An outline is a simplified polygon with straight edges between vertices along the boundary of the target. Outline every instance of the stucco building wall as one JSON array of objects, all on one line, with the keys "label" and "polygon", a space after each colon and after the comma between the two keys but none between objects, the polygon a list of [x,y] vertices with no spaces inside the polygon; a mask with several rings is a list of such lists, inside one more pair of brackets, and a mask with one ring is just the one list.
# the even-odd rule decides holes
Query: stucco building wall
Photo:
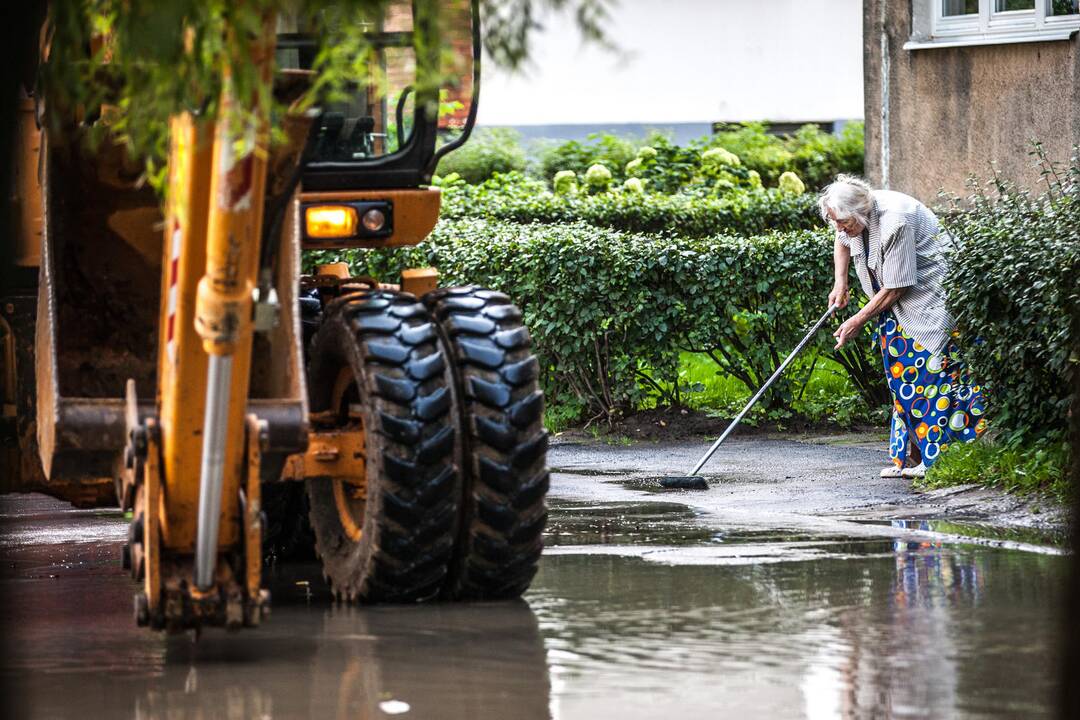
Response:
[{"label": "stucco building wall", "polygon": [[1034,187],[1039,177],[1029,153],[1031,138],[1041,139],[1053,159],[1067,160],[1080,139],[1080,40],[947,48],[903,50],[904,43],[912,36],[912,0],[863,0],[863,40],[865,77],[866,173],[870,182],[914,195],[925,202],[936,201],[939,189],[964,195],[968,174],[989,175],[991,161],[1004,176]]},{"label": "stucco building wall", "polygon": [[542,12],[536,17],[541,26],[532,36],[530,62],[519,74],[484,61],[478,122],[482,125],[539,126],[590,125],[599,130],[605,125],[699,123],[701,132],[707,133],[711,122],[758,120],[807,122],[862,118],[861,0],[621,0],[611,6],[604,30],[619,51],[614,52],[583,41],[570,12]]}]

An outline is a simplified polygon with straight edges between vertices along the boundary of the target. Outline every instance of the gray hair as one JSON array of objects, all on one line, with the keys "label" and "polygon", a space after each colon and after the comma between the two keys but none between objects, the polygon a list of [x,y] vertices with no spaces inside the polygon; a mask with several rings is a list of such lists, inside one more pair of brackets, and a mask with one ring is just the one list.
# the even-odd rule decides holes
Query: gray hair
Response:
[{"label": "gray hair", "polygon": [[845,220],[853,218],[865,227],[869,225],[869,218],[874,204],[871,186],[864,180],[856,176],[842,174],[837,176],[835,181],[826,187],[819,196],[818,205],[822,219],[829,220],[827,210],[831,209],[839,220]]}]

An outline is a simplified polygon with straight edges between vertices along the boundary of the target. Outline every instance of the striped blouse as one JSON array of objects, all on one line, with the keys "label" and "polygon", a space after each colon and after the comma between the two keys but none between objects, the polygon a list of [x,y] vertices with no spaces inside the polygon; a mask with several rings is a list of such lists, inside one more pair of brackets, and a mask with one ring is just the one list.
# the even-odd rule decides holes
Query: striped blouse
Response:
[{"label": "striped blouse", "polygon": [[947,309],[942,281],[947,270],[952,241],[947,232],[943,231],[935,214],[916,199],[898,192],[877,189],[873,192],[874,204],[866,231],[868,238],[866,253],[862,237],[850,237],[842,232],[838,233],[842,242],[849,247],[856,272],[863,290],[869,298],[875,294],[871,274],[881,288],[911,288],[890,308],[900,326],[916,341],[932,353],[938,353],[943,349],[955,327],[955,321]]}]

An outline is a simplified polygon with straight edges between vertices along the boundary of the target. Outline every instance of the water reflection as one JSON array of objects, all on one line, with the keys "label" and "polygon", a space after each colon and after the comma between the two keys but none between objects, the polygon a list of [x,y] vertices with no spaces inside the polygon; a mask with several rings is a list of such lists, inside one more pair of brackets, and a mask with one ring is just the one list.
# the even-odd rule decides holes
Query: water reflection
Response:
[{"label": "water reflection", "polygon": [[550,548],[558,546],[632,544],[638,546],[664,544],[686,545],[709,542],[716,531],[702,522],[700,514],[684,505],[664,502],[591,502],[554,500],[549,502],[550,515],[545,534],[545,547]]},{"label": "water reflection", "polygon": [[865,717],[1037,717],[1050,715],[1057,681],[1054,641],[1059,625],[1057,601],[1067,559],[985,547],[902,541],[848,539],[841,553],[793,554],[791,563],[704,565],[678,564],[675,553],[664,564],[626,556],[556,555],[545,558],[532,601],[549,646],[555,716],[646,718],[658,707],[678,707],[686,718],[722,713],[734,717],[860,718]]},{"label": "water reflection", "polygon": [[135,717],[141,720],[182,717],[219,718],[374,718],[407,713],[409,717],[501,719],[509,717],[542,720],[549,718],[549,687],[543,643],[533,614],[525,603],[360,609],[341,607],[317,611],[290,607],[278,613],[273,622],[288,627],[290,634],[263,638],[217,634],[192,642],[169,643],[162,678],[135,695]]},{"label": "water reflection", "polygon": [[116,564],[118,545],[81,543],[8,544],[0,526],[0,591],[5,647],[0,659],[0,715],[9,718],[52,717],[168,719],[383,718],[396,713],[413,718],[549,720],[550,686],[544,646],[535,615],[526,602],[367,608],[331,606],[314,567],[275,574],[273,617],[261,628],[234,634],[208,630],[196,642],[192,635],[162,636],[136,627],[129,612],[133,584]]},{"label": "water reflection", "polygon": [[[12,518],[0,517],[0,600],[7,646],[0,657],[3,707],[11,717],[262,718],[384,718],[397,712],[407,718],[455,719],[648,718],[675,711],[682,718],[1040,717],[1050,714],[1057,681],[1055,643],[1061,623],[1057,602],[1069,559],[984,546],[711,527],[705,519],[676,505],[604,506],[553,508],[553,543],[525,603],[366,608],[331,607],[315,567],[283,567],[273,574],[274,614],[261,629],[233,634],[206,632],[196,644],[189,636],[165,638],[136,628],[128,611],[133,584],[116,564],[118,542],[69,543],[73,526],[106,535],[121,521],[80,515],[37,518],[38,541],[24,543]],[[642,547],[650,556],[621,554],[623,544]]]},{"label": "water reflection", "polygon": [[[973,554],[945,552],[941,541],[894,539],[893,544],[896,555],[896,580],[893,597],[898,607],[907,607],[918,604],[929,607],[939,602],[959,603],[965,601],[978,605],[984,585],[983,556]],[[929,532],[934,530],[928,520],[895,520],[890,523],[894,527]]]}]

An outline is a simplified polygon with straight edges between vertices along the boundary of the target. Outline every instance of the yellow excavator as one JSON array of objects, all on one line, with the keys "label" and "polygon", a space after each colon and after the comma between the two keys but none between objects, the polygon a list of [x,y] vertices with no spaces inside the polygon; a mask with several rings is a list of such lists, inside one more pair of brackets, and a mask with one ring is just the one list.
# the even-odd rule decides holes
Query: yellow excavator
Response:
[{"label": "yellow excavator", "polygon": [[[476,1],[425,2],[392,1],[366,32],[375,59],[349,96],[275,118],[257,99],[244,104],[225,80],[216,124],[185,112],[170,119],[167,205],[139,181],[142,171],[114,141],[90,149],[81,139],[88,124],[108,121],[109,112],[79,119],[64,133],[42,122],[41,99],[24,94],[16,132],[14,221],[0,267],[0,492],[42,492],[86,508],[118,503],[132,517],[121,561],[140,584],[134,600],[137,623],[157,629],[257,626],[270,610],[263,574],[266,549],[299,544],[313,548],[336,598],[367,603],[516,597],[527,588],[539,562],[548,477],[538,366],[521,313],[502,292],[473,286],[440,287],[435,268],[406,269],[394,286],[352,275],[342,262],[302,273],[304,250],[399,247],[421,243],[437,223],[441,193],[430,185],[438,160],[465,142],[475,121],[479,86],[479,9]],[[251,58],[283,107],[309,82],[320,39],[275,16]],[[441,50],[434,52],[417,29],[437,11]],[[444,80],[441,88],[416,80],[434,69]],[[237,140],[240,115],[260,119]],[[270,144],[271,124],[286,139]]]}]

